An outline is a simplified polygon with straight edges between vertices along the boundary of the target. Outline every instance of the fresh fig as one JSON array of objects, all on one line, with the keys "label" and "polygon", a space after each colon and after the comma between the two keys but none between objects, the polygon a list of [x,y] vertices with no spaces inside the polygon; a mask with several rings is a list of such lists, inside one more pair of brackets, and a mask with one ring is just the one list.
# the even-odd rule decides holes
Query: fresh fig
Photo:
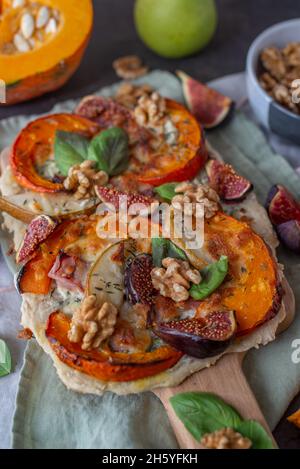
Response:
[{"label": "fresh fig", "polygon": [[210,184],[216,191],[222,200],[226,202],[235,202],[243,200],[245,198],[249,191],[251,191],[253,187],[251,183],[244,177],[236,173],[232,166],[228,164],[224,164],[218,160],[212,159],[207,162],[206,169],[208,175]]},{"label": "fresh fig", "polygon": [[151,271],[153,268],[152,256],[145,254],[141,254],[129,259],[126,262],[124,279],[126,296],[128,301],[133,305],[137,303],[141,303],[149,306],[153,305],[154,300],[156,295],[156,291],[153,286],[151,276]]},{"label": "fresh fig", "polygon": [[189,109],[195,116],[200,123],[207,129],[214,128],[223,122],[230,112],[233,106],[233,101],[228,97],[223,95],[215,90],[192,78],[182,71],[178,71],[177,74],[182,81],[184,95]]},{"label": "fresh fig", "polygon": [[159,323],[154,329],[155,334],[157,335],[167,343],[176,349],[190,356],[198,358],[205,358],[215,356],[225,351],[230,344],[235,335],[237,327],[234,313],[231,311],[217,311],[209,314],[205,319],[199,318],[189,318],[177,321],[172,321],[165,323]]},{"label": "fresh fig", "polygon": [[291,220],[281,224],[276,227],[277,232],[280,239],[284,245],[295,253],[300,254],[300,222],[296,220]]},{"label": "fresh fig", "polygon": [[279,225],[288,221],[295,220],[300,221],[300,203],[295,200],[294,198],[284,186],[278,185],[274,185],[270,190],[267,198],[266,207],[268,211],[269,217],[271,221],[274,225]]},{"label": "fresh fig", "polygon": [[123,198],[127,197],[127,211],[131,205],[136,204],[142,204],[148,207],[154,202],[154,198],[141,194],[135,193],[131,193],[123,192],[115,188],[111,187],[99,186],[95,188],[97,195],[102,202],[111,204],[117,209],[119,209],[119,205]]},{"label": "fresh fig", "polygon": [[33,219],[27,228],[24,238],[20,247],[17,253],[16,258],[17,263],[21,263],[29,260],[38,246],[40,244],[47,239],[49,235],[53,232],[57,225],[57,222],[45,215],[40,215]]}]

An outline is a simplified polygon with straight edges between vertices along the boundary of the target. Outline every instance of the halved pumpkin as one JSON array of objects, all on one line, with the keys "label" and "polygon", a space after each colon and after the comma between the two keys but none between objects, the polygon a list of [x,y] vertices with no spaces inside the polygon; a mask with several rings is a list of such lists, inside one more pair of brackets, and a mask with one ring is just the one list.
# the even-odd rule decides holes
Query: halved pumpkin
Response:
[{"label": "halved pumpkin", "polygon": [[105,381],[123,382],[135,380],[155,375],[175,365],[182,355],[181,353],[168,346],[163,346],[158,348],[151,352],[130,354],[109,352],[111,353],[106,354],[96,350],[86,352],[82,350],[80,344],[76,344],[69,341],[68,336],[68,332],[70,328],[70,318],[61,313],[54,313],[49,316],[46,332],[46,335],[52,348],[60,360],[67,365],[75,369],[92,377]]},{"label": "halved pumpkin", "polygon": [[5,53],[5,45],[13,43],[13,37],[19,31],[20,16],[26,11],[26,6],[18,8],[12,8],[12,1],[5,0],[3,11],[0,21],[0,62],[1,78],[7,84],[6,103],[9,105],[28,100],[59,88],[65,84],[78,68],[90,37],[93,23],[93,8],[91,0],[41,0],[37,2],[29,1],[26,5],[37,4],[52,8],[60,13],[60,18],[57,31],[27,52],[12,51],[11,53]]},{"label": "halved pumpkin", "polygon": [[18,135],[11,149],[10,160],[11,167],[14,175],[20,185],[35,192],[50,193],[56,192],[64,190],[62,183],[56,183],[46,179],[38,174],[37,165],[42,165],[50,156],[53,151],[54,140],[56,131],[59,130],[78,133],[89,138],[93,137],[100,129],[97,124],[82,117],[70,114],[55,114],[40,118],[28,124]]}]

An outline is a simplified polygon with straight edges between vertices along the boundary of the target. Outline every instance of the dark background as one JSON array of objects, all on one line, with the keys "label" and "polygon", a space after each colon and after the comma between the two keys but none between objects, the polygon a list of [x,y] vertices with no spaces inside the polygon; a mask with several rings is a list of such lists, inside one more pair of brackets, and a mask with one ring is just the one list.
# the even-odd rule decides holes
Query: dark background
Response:
[{"label": "dark background", "polygon": [[[146,48],[138,38],[134,28],[132,11],[134,0],[94,0],[95,10],[95,23],[93,35],[80,69],[63,89],[31,102],[8,108],[0,106],[0,119],[11,115],[47,112],[58,101],[81,96],[113,82],[117,79],[111,65],[115,58],[128,54],[136,54],[142,57],[147,65],[152,69],[159,68],[173,71],[179,68],[204,81],[210,80],[228,74],[243,71],[245,67],[246,53],[251,43],[257,35],[267,27],[275,23],[300,16],[300,0],[217,0],[219,15],[219,24],[217,32],[213,40],[207,48],[196,56],[180,60],[167,60],[159,57]],[[286,448],[300,448],[300,431],[286,421],[285,415],[275,432],[275,436],[281,447]],[[287,415],[300,407],[300,396],[288,410]]]}]

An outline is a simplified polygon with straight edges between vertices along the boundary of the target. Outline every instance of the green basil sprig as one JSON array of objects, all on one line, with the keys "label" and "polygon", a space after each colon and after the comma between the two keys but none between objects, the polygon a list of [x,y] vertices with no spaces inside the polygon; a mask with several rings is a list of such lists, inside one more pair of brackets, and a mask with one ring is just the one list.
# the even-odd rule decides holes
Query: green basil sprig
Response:
[{"label": "green basil sprig", "polygon": [[54,146],[55,158],[55,162],[59,170],[62,175],[67,176],[69,168],[74,165],[82,163],[87,157],[88,153],[89,140],[81,135],[75,133],[62,131],[56,131]]},{"label": "green basil sprig", "polygon": [[9,350],[6,344],[3,340],[0,339],[0,377],[2,377],[8,375],[11,371],[12,366],[11,355]]},{"label": "green basil sprig", "polygon": [[176,414],[196,440],[200,441],[205,434],[214,432],[223,428],[231,428],[251,440],[252,445],[251,449],[274,449],[273,442],[263,427],[258,422],[251,420],[243,420],[239,413],[231,406],[214,394],[202,392],[189,392],[175,395],[170,400],[172,406]]},{"label": "green basil sprig", "polygon": [[88,159],[97,162],[97,168],[104,171],[110,176],[115,176],[121,173],[127,169],[129,162],[129,141],[127,133],[122,128],[114,127],[97,134],[91,141],[79,134],[71,132],[59,131],[56,132],[54,147],[56,165],[63,176],[67,176],[70,168],[74,165],[79,164]]},{"label": "green basil sprig", "polygon": [[190,290],[190,295],[196,300],[202,300],[206,298],[214,292],[223,282],[228,272],[228,256],[221,256],[218,261],[209,265],[200,271],[202,277],[202,281],[197,285],[193,285]]},{"label": "green basil sprig", "polygon": [[171,201],[176,194],[175,190],[178,185],[178,183],[173,182],[171,183],[167,183],[159,186],[154,189],[154,192],[160,196],[163,199],[167,201]]},{"label": "green basil sprig", "polygon": [[152,238],[152,251],[153,263],[155,267],[162,267],[162,260],[167,257],[171,257],[176,259],[187,260],[187,257],[184,251],[175,245],[171,240],[163,238]]},{"label": "green basil sprig", "polygon": [[123,129],[116,127],[105,130],[93,138],[88,149],[88,159],[97,161],[99,169],[104,171],[111,176],[115,176],[125,171],[128,166],[129,160],[129,139],[127,134]]}]

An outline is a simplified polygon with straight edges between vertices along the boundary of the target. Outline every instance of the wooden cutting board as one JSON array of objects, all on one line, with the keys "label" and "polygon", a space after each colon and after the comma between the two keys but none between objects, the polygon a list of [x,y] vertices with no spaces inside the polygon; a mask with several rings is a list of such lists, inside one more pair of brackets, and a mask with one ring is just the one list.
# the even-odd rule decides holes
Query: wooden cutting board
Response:
[{"label": "wooden cutting board", "polygon": [[[243,372],[242,367],[243,359],[246,353],[236,353],[223,356],[215,365],[195,373],[178,386],[174,387],[160,388],[155,390],[155,394],[160,398],[166,410],[178,442],[180,449],[204,449],[186,429],[183,424],[176,415],[170,403],[170,398],[178,393],[187,392],[210,392],[215,394],[223,399],[237,410],[244,419],[253,419],[258,421],[268,432],[276,445],[274,438]],[[284,324],[286,329],[293,319],[295,310],[295,301],[293,293],[288,283],[285,279],[283,283],[285,291],[284,303],[286,308],[288,320]]]}]

